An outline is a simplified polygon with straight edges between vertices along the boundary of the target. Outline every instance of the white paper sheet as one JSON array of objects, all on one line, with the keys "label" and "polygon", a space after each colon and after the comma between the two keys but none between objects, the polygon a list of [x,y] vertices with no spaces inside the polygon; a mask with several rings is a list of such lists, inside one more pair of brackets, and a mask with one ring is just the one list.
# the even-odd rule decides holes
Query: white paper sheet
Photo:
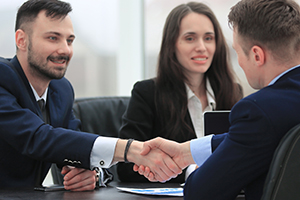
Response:
[{"label": "white paper sheet", "polygon": [[145,189],[137,188],[132,188],[116,187],[117,189],[128,192],[133,193],[139,194],[152,195],[169,196],[183,196],[183,188],[149,188]]}]

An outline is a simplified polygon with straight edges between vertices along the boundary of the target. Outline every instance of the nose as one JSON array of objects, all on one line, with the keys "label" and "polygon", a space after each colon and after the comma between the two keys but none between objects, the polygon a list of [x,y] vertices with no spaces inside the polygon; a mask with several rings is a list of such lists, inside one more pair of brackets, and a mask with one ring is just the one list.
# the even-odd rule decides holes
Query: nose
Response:
[{"label": "nose", "polygon": [[195,50],[198,52],[205,52],[206,51],[206,47],[204,41],[200,39],[196,44],[196,46]]},{"label": "nose", "polygon": [[70,45],[66,40],[65,42],[61,42],[61,43],[58,50],[58,54],[61,55],[71,55],[73,51],[73,47],[71,43]]}]

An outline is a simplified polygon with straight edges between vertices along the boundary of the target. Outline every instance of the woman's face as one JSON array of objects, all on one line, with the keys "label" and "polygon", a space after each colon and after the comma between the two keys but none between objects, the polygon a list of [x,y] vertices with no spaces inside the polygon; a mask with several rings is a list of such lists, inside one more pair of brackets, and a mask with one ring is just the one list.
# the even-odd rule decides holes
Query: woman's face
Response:
[{"label": "woman's face", "polygon": [[203,75],[209,68],[212,62],[214,55],[216,47],[215,34],[213,25],[209,18],[205,15],[192,12],[187,15],[182,19],[179,32],[179,36],[176,42],[176,56],[179,62],[184,68],[184,74],[188,77],[195,77],[195,75]]}]

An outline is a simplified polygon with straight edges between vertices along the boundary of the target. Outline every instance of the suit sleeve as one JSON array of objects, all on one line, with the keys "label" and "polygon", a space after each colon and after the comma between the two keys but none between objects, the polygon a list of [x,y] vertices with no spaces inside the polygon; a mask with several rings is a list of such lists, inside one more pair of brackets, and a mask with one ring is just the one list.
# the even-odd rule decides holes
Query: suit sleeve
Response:
[{"label": "suit sleeve", "polygon": [[[53,92],[54,98],[53,104],[60,103],[52,113],[57,116],[57,120],[52,120],[57,124],[65,124],[67,125],[55,127],[45,124],[39,116],[37,103],[32,100],[27,91],[27,89],[15,72],[7,67],[1,65],[0,74],[1,74],[0,83],[0,136],[1,148],[8,148],[21,154],[26,157],[24,159],[40,160],[60,164],[70,164],[84,168],[90,168],[90,152],[96,136],[92,134],[84,133],[67,129],[68,125],[75,128],[77,123],[72,121],[73,119],[69,112],[64,112],[66,107],[72,107],[72,103],[69,99],[70,91],[69,85],[67,85],[65,79],[60,80],[58,90]],[[21,162],[16,158],[13,162]],[[69,123],[64,121],[64,117]],[[72,160],[72,164],[67,162]],[[77,148],[81,146],[86,148]],[[68,89],[66,92],[64,89]]]},{"label": "suit sleeve", "polygon": [[[246,100],[242,100],[232,109],[230,119],[231,126],[226,137],[216,138],[214,147],[215,149],[213,153],[202,166],[197,169],[188,179],[185,185],[184,191],[185,199],[196,199],[200,200],[209,199],[219,200],[228,199],[234,199],[238,195],[240,191],[262,176],[268,169],[274,149],[275,148],[270,141],[271,133],[274,132],[272,124],[263,110],[252,101]],[[257,184],[262,188],[263,181]],[[212,143],[214,144],[214,137]]]}]

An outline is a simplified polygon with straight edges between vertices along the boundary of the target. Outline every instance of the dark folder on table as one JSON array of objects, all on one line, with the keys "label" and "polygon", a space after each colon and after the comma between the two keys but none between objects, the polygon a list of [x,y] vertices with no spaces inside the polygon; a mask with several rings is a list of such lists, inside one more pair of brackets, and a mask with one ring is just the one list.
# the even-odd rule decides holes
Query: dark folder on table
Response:
[{"label": "dark folder on table", "polygon": [[220,134],[226,132],[228,132],[230,126],[229,121],[229,116],[230,110],[225,110],[227,111],[208,111],[204,112],[203,116],[204,120],[204,135],[216,134]]}]

